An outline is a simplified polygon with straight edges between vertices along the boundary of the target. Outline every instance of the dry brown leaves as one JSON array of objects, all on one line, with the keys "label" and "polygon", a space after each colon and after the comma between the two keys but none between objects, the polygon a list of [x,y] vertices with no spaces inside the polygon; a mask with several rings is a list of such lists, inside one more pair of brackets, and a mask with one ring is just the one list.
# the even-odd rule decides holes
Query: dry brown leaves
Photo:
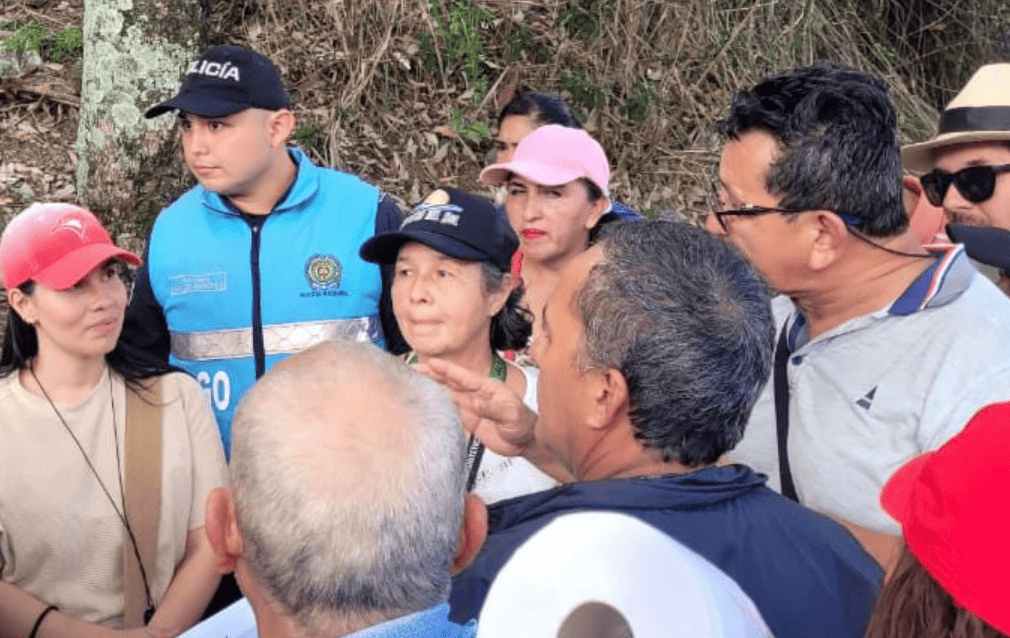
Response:
[{"label": "dry brown leaves", "polygon": [[[733,91],[766,75],[827,58],[878,74],[890,84],[905,136],[912,141],[932,134],[937,109],[984,59],[961,51],[960,67],[928,75],[924,63],[951,50],[948,38],[964,32],[976,35],[1008,32],[1004,0],[768,0],[433,0],[444,20],[457,2],[488,9],[494,21],[476,32],[485,50],[479,65],[488,90],[475,96],[475,79],[445,58],[446,48],[429,0],[210,0],[208,30],[212,42],[245,43],[273,58],[284,74],[297,107],[303,142],[318,160],[364,176],[404,203],[415,202],[441,182],[483,192],[476,180],[492,146],[467,142],[453,129],[452,110],[458,108],[465,123],[493,123],[497,111],[517,91],[533,89],[558,93],[579,104],[566,77],[578,76],[602,92],[603,106],[583,112],[587,127],[607,149],[613,168],[613,191],[618,198],[639,209],[657,213],[676,211],[696,220],[706,211],[707,173],[718,145],[713,124],[725,110]],[[28,193],[11,194],[27,183],[37,199],[52,198],[67,182],[75,108],[45,95],[21,92],[0,101],[0,212],[12,211]],[[4,18],[43,23],[51,33],[70,26],[64,6],[80,12],[83,0],[52,0],[38,11],[14,0],[16,14]],[[599,9],[596,34],[586,37],[559,24],[575,5]],[[625,109],[646,87],[650,96],[644,119],[633,122]],[[434,39],[438,69],[426,67],[421,40]],[[887,39],[899,38],[920,48],[921,60]],[[29,156],[46,153],[49,147],[61,149],[48,163],[35,163]],[[525,34],[526,42],[518,56],[509,56],[509,44]],[[54,177],[48,183],[30,168]]]},{"label": "dry brown leaves", "polygon": [[[77,157],[74,149],[79,110],[80,80],[74,68],[76,57],[62,64],[46,63],[16,76],[0,78],[0,222],[4,223],[29,203],[36,200],[73,201],[76,196],[73,183]],[[23,24],[34,22],[41,24],[50,34],[81,24],[82,0],[62,0],[44,8],[34,9],[26,3],[7,3],[0,15],[0,23],[11,21]],[[13,33],[13,29],[0,30],[0,41]]]},{"label": "dry brown leaves", "polygon": [[[752,2],[688,0],[616,0],[595,3],[606,6],[596,36],[585,38],[559,25],[570,2],[488,1],[475,3],[493,14],[493,26],[476,30],[485,49],[481,68],[490,90],[475,104],[473,78],[465,77],[461,63],[450,64],[440,57],[438,71],[426,67],[420,40],[431,36],[440,54],[446,49],[430,4],[424,0],[384,0],[368,3],[333,0],[264,0],[232,35],[276,59],[290,81],[301,123],[313,125],[321,138],[310,148],[319,160],[368,177],[403,202],[414,202],[441,182],[482,192],[476,176],[490,157],[490,144],[468,144],[452,129],[452,108],[461,110],[464,122],[494,122],[497,111],[518,90],[534,89],[562,94],[577,104],[579,98],[566,89],[565,76],[577,75],[603,91],[604,106],[589,111],[586,126],[604,145],[612,161],[614,194],[634,207],[657,214],[674,211],[696,220],[706,211],[707,173],[717,147],[713,123],[723,113],[733,91],[767,74],[828,58],[880,74],[891,84],[907,137],[919,139],[930,132],[937,110],[912,94],[892,63],[865,52],[866,26],[852,9],[859,2]],[[631,121],[624,109],[645,87],[653,94],[644,121]],[[529,42],[517,60],[508,56],[508,44],[524,31]],[[436,1],[444,20],[457,0]]]}]

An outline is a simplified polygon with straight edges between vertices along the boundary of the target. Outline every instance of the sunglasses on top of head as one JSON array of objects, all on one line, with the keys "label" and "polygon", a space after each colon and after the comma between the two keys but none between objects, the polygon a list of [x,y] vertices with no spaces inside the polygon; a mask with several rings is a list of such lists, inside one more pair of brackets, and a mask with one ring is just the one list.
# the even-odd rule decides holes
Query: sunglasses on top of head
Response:
[{"label": "sunglasses on top of head", "polygon": [[928,201],[934,206],[941,206],[951,184],[955,186],[961,195],[968,201],[974,203],[980,203],[989,199],[994,194],[996,179],[998,174],[1010,172],[1010,164],[992,166],[970,166],[953,173],[935,169],[919,178]]}]

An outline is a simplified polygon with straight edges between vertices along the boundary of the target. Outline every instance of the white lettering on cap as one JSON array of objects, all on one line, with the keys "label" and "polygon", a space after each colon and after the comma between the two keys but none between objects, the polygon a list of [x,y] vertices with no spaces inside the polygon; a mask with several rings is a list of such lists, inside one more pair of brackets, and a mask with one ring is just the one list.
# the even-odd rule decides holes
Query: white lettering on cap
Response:
[{"label": "white lettering on cap", "polygon": [[407,216],[401,224],[400,229],[402,229],[410,224],[424,220],[431,221],[436,221],[443,225],[458,226],[462,209],[458,206],[450,204],[420,204],[414,208],[412,212]]},{"label": "white lettering on cap", "polygon": [[67,215],[60,219],[57,226],[52,231],[54,234],[61,231],[68,231],[74,234],[83,242],[85,238],[85,228],[83,222],[75,216]]},{"label": "white lettering on cap", "polygon": [[198,60],[193,62],[189,71],[190,74],[197,74],[212,77],[217,77],[226,80],[240,81],[240,75],[239,68],[228,62],[223,63],[203,60]]}]

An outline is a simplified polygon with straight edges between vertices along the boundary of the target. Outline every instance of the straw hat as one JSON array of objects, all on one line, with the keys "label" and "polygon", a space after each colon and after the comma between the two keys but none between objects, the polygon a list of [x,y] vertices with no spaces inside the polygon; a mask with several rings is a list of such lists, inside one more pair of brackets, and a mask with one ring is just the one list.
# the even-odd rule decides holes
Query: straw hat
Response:
[{"label": "straw hat", "polygon": [[984,65],[976,72],[962,90],[948,105],[941,116],[937,136],[928,141],[903,147],[901,153],[903,165],[912,172],[923,173],[932,169],[934,148],[969,142],[1010,140],[1010,63]]}]

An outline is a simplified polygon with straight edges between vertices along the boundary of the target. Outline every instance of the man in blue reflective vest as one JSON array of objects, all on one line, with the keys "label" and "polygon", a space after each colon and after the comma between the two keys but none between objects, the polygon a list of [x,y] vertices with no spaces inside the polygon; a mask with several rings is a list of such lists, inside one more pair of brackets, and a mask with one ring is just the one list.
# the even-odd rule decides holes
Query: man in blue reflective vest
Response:
[{"label": "man in blue reflective vest", "polygon": [[360,243],[377,233],[398,228],[402,215],[397,206],[374,187],[353,176],[314,165],[303,152],[286,144],[296,123],[281,76],[270,60],[245,47],[221,45],[210,48],[192,64],[176,96],[147,110],[148,119],[172,111],[179,117],[185,162],[199,183],[159,214],[149,238],[144,266],[138,271],[124,330],[125,340],[191,372],[204,387],[217,418],[226,451],[229,447],[232,414],[243,393],[273,364],[326,338],[345,338],[392,346],[400,341],[388,296],[388,273],[358,257]]}]

